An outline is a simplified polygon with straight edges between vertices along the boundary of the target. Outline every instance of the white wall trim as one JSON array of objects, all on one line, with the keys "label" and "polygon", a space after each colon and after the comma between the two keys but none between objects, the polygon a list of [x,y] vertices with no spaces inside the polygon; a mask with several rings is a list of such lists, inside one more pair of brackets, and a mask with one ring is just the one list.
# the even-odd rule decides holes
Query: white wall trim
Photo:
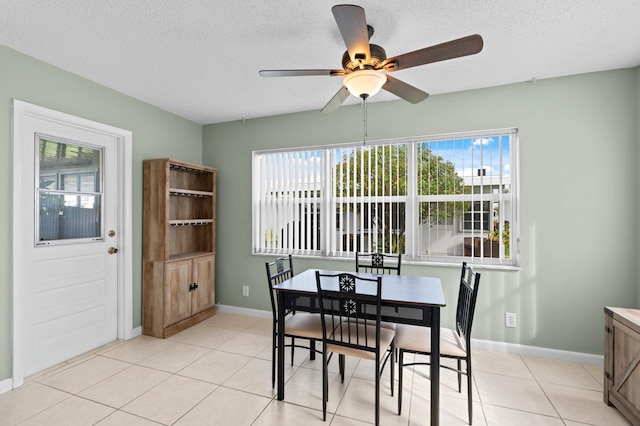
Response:
[{"label": "white wall trim", "polygon": [[2,394],[11,391],[13,388],[13,380],[10,378],[2,381],[0,381],[0,394]]},{"label": "white wall trim", "polygon": [[515,354],[562,361],[573,362],[583,364],[604,366],[604,355],[599,355],[553,349],[530,346],[510,343],[473,339],[472,344],[474,349],[488,350],[498,352]]},{"label": "white wall trim", "polygon": [[272,314],[271,311],[258,310],[254,309],[233,306],[227,305],[222,305],[218,304],[216,307],[216,311],[222,312],[239,314],[257,317],[264,318],[272,318]]},{"label": "white wall trim", "polygon": [[[473,348],[483,350],[488,350],[498,352],[529,356],[585,364],[602,366],[604,362],[604,356],[598,355],[567,351],[529,346],[510,343],[491,341],[486,340],[472,339]],[[259,310],[226,305],[216,305],[216,310],[220,312],[232,313],[265,318],[271,318],[273,314],[269,311]]]}]

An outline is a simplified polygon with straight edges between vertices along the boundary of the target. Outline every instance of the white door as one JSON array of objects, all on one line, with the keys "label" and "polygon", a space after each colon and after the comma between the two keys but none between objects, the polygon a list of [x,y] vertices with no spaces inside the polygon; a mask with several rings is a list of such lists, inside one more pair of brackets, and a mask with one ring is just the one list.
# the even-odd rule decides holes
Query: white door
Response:
[{"label": "white door", "polygon": [[17,387],[25,377],[119,338],[119,307],[121,300],[122,254],[123,246],[121,182],[119,178],[122,136],[118,133],[106,132],[98,125],[78,125],[77,118],[59,115],[54,119],[48,114],[33,114],[23,110],[18,118],[14,102],[14,155],[14,162],[19,159],[19,164],[14,163],[14,274],[14,383]]}]

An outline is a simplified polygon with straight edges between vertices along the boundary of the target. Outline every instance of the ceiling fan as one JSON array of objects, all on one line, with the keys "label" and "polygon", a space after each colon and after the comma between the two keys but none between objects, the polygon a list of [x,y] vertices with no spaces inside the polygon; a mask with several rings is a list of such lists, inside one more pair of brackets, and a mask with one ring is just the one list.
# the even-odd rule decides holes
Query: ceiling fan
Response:
[{"label": "ceiling fan", "polygon": [[364,9],[356,5],[335,5],[331,9],[347,48],[343,55],[342,62],[343,69],[305,69],[283,70],[262,70],[258,73],[263,77],[309,76],[343,76],[343,86],[323,108],[322,112],[333,112],[347,99],[350,93],[365,100],[383,89],[411,103],[418,103],[430,96],[426,92],[395,78],[388,74],[396,71],[427,64],[480,53],[483,47],[483,40],[480,35],[475,34],[393,57],[387,59],[385,50],[380,46],[368,42],[374,31],[366,22]]}]

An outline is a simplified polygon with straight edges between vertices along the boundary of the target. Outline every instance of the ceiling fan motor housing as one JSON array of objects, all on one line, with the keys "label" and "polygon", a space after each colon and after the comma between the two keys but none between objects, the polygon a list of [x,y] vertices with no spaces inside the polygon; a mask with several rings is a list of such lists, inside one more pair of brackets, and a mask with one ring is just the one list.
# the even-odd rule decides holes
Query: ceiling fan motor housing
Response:
[{"label": "ceiling fan motor housing", "polygon": [[342,64],[344,69],[349,72],[364,68],[373,69],[380,69],[385,59],[386,61],[386,51],[380,46],[374,44],[370,44],[370,60],[366,62],[366,58],[358,59],[356,54],[356,61],[352,60],[347,50],[343,55]]}]

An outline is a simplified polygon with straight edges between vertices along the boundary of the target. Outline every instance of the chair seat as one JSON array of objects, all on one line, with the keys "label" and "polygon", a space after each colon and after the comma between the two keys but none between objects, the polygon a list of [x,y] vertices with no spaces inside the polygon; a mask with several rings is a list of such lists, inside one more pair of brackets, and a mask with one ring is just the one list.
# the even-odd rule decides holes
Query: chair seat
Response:
[{"label": "chair seat", "polygon": [[[357,325],[344,323],[340,326],[336,327],[334,334],[338,336],[341,331],[345,337],[351,332],[351,341],[355,344],[370,347],[375,350],[376,340],[376,330],[374,326]],[[364,350],[333,344],[327,344],[327,351],[344,355],[357,357],[371,360],[375,360],[375,353]],[[395,336],[395,331],[381,327],[380,330],[380,357],[382,358],[386,355],[386,350],[391,344]]]},{"label": "chair seat", "polygon": [[380,327],[392,330],[396,330],[396,323],[381,321],[380,323]]},{"label": "chair seat", "polygon": [[[396,346],[400,349],[418,352],[431,353],[431,328],[401,324],[396,328]],[[466,357],[466,349],[463,342],[454,330],[446,328],[440,328],[440,352],[441,356]]]},{"label": "chair seat", "polygon": [[302,337],[310,339],[322,340],[322,327],[320,315],[314,314],[297,314],[289,317],[285,320],[285,334]]}]

